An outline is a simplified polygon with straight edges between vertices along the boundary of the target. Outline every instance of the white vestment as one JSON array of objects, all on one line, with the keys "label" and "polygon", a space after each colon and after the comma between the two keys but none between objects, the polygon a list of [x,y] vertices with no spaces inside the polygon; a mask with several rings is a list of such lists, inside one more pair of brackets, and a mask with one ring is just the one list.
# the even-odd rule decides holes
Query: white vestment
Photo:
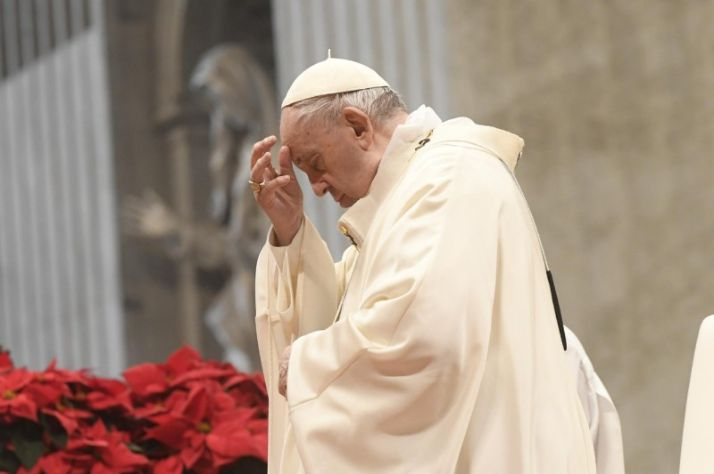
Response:
[{"label": "white vestment", "polygon": [[[442,123],[431,109],[422,107],[395,131],[367,195],[355,203],[340,220],[340,228],[355,242],[335,265],[317,231],[307,219],[289,247],[265,246],[258,260],[256,281],[257,327],[261,358],[270,396],[269,473],[361,473],[596,474],[590,431],[562,348],[537,235],[525,201],[511,173],[524,142],[516,135],[460,118]],[[277,393],[279,355],[289,343],[292,347],[288,375],[287,401]]]},{"label": "white vestment", "polygon": [[565,327],[567,346],[566,358],[568,359],[572,375],[576,381],[577,390],[588,422],[593,443],[596,460],[597,474],[625,474],[624,456],[621,426],[619,416],[615,406],[606,388],[594,369],[592,364],[579,339],[569,328]]}]

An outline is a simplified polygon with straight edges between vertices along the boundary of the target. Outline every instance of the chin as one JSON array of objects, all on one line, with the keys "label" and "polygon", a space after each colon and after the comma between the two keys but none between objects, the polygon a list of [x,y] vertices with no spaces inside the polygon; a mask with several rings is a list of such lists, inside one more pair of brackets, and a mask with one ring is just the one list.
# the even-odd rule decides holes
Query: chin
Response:
[{"label": "chin", "polygon": [[344,208],[348,208],[352,206],[357,200],[357,199],[348,196],[344,196],[339,202],[340,207]]}]

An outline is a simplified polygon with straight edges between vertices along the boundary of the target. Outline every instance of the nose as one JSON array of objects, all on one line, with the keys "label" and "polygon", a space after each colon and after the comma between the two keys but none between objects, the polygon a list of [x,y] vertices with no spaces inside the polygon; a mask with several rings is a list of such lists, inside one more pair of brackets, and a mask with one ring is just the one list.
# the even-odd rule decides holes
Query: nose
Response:
[{"label": "nose", "polygon": [[327,191],[329,187],[329,185],[325,182],[320,179],[315,179],[317,180],[311,180],[311,186],[312,188],[314,193],[319,197],[320,197],[324,196]]},{"label": "nose", "polygon": [[324,179],[324,173],[313,169],[308,169],[304,171],[313,190],[314,194],[320,197],[324,196],[329,190],[330,186]]}]

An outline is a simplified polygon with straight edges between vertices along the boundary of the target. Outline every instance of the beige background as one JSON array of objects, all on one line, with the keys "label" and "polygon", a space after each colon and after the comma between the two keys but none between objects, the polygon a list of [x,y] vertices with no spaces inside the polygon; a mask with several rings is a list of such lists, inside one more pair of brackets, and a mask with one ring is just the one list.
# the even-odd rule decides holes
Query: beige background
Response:
[{"label": "beige background", "polygon": [[714,147],[714,3],[697,1],[643,1],[623,0],[603,2],[548,1],[447,1],[454,112],[517,132],[526,139],[526,151],[518,173],[537,219],[557,282],[566,321],[581,338],[618,407],[622,419],[628,473],[676,473],[687,386],[698,325],[703,318],[714,311],[712,259],[714,255],[714,169],[711,152]]}]

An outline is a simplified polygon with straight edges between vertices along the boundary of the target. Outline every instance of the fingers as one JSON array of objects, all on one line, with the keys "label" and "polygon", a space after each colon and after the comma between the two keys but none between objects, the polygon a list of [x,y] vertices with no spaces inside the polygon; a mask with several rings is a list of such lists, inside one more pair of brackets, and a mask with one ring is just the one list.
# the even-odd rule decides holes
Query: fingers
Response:
[{"label": "fingers", "polygon": [[295,178],[294,166],[292,162],[290,149],[286,146],[282,146],[279,151],[279,158],[280,174],[283,175],[289,175]]},{"label": "fingers", "polygon": [[253,146],[251,157],[251,168],[255,167],[256,163],[260,159],[274,146],[278,139],[274,136],[269,136],[260,141],[255,143]]},{"label": "fingers", "polygon": [[278,390],[279,394],[286,398],[287,398],[287,378],[286,374],[284,375],[281,374],[279,381]]},{"label": "fingers", "polygon": [[281,147],[279,153],[279,171],[273,168],[271,154],[269,150],[277,141],[276,137],[272,136],[256,143],[253,147],[252,157],[252,164],[250,176],[251,181],[262,184],[261,189],[253,189],[254,196],[260,202],[262,206],[271,206],[275,198],[278,191],[293,181],[297,183],[294,168],[291,160],[290,149],[286,146]]},{"label": "fingers", "polygon": [[267,168],[270,168],[271,174],[277,174],[272,167],[271,158],[269,151],[275,144],[278,139],[274,136],[269,136],[260,141],[255,143],[253,146],[251,157],[251,170],[250,179],[255,182],[261,182]]},{"label": "fingers", "polygon": [[277,173],[272,166],[271,161],[271,156],[269,152],[267,152],[257,160],[251,171],[251,180],[255,182],[261,182],[265,179],[266,180],[271,179],[277,175]]},{"label": "fingers", "polygon": [[270,195],[290,182],[291,177],[287,175],[282,175],[273,179],[264,181],[266,182],[263,188],[260,192],[261,197],[266,197]]},{"label": "fingers", "polygon": [[[256,164],[251,173],[251,180],[256,183],[261,183],[262,187],[260,190],[254,190],[254,195],[258,198],[260,197],[263,202],[267,202],[266,199],[270,199],[274,193],[276,191],[289,183],[293,178],[289,175],[278,175],[276,171],[270,166],[263,165],[262,160],[266,160],[266,163],[270,163],[270,156],[266,153]],[[262,170],[262,175],[257,174]]]},{"label": "fingers", "polygon": [[282,353],[280,358],[278,370],[279,373],[278,390],[281,395],[287,398],[287,380],[289,368],[289,360],[291,352],[291,346],[287,346]]},{"label": "fingers", "polygon": [[267,184],[272,178],[275,173],[273,169],[272,171],[272,167],[265,167],[263,170],[262,180],[261,182],[265,184]]}]

